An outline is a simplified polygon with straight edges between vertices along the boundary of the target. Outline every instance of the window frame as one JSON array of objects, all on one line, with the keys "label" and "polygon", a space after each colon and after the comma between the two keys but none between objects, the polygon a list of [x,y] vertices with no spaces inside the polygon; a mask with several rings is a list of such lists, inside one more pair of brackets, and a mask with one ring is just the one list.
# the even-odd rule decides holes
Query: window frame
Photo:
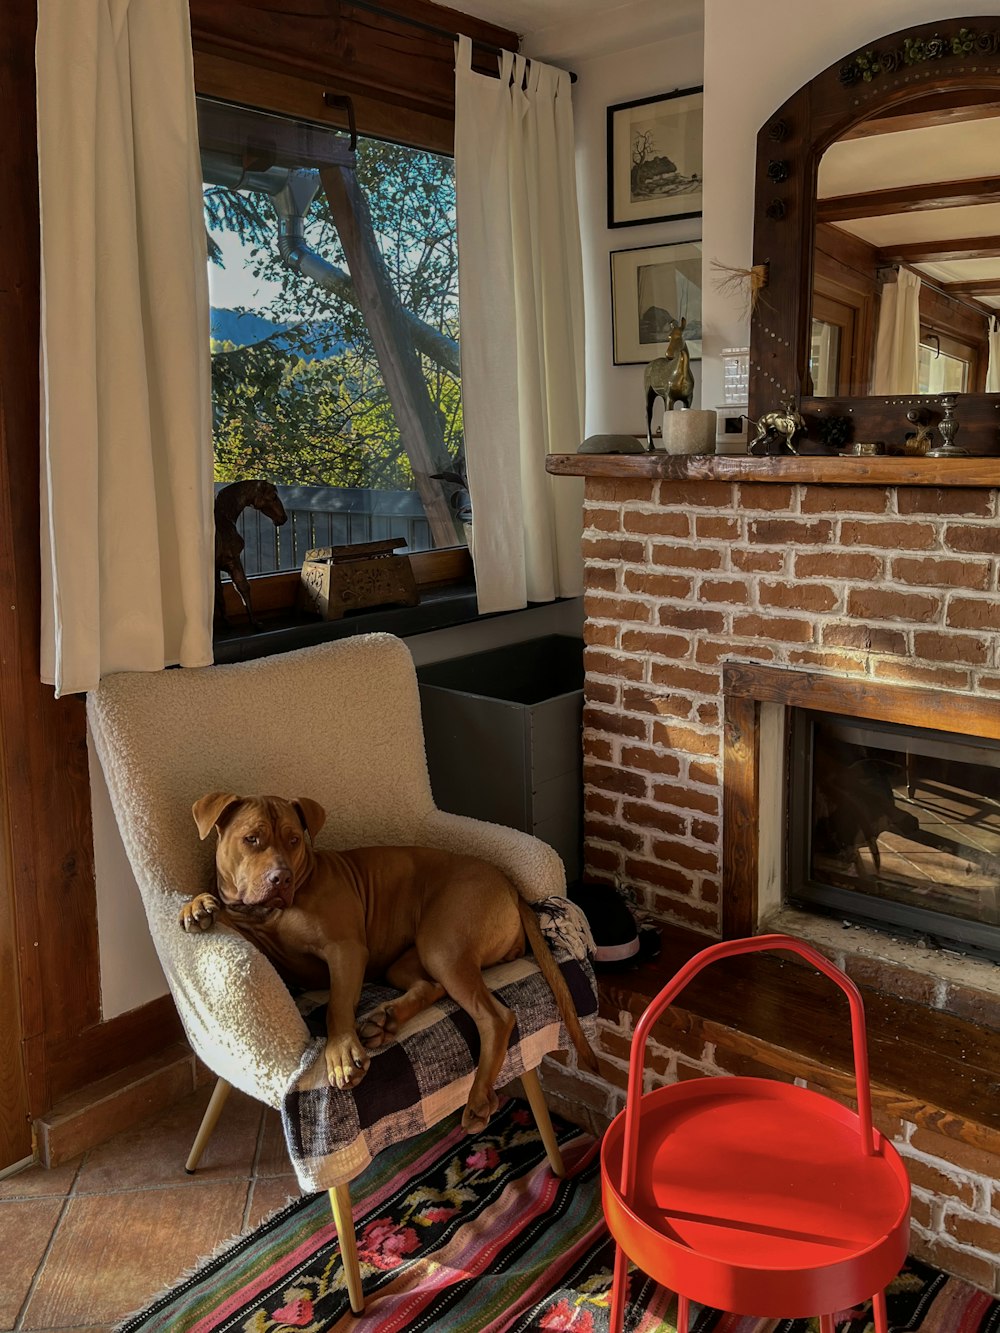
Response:
[{"label": "window frame", "polygon": [[[195,36],[195,94],[282,116],[317,123],[341,131],[352,128],[340,97],[325,98],[330,89],[327,82],[241,63],[200,48]],[[395,142],[410,147],[454,157],[454,116],[444,118],[394,106],[390,101],[352,94],[358,134]],[[473,558],[467,546],[457,545],[413,554],[409,557],[418,589],[468,588],[474,577]],[[255,613],[292,613],[296,606],[300,575],[298,570],[249,575]],[[242,638],[268,633],[268,627],[255,631],[231,582],[222,583],[226,617]],[[358,625],[357,632],[365,632],[363,611],[351,617]],[[231,636],[221,637],[216,626],[216,644],[226,642]]]}]

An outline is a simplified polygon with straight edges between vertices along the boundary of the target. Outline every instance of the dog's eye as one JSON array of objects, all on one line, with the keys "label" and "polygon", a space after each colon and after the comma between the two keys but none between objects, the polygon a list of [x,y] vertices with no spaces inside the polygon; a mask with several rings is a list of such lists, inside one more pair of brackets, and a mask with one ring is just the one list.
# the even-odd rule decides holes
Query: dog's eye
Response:
[{"label": "dog's eye", "polygon": [[288,840],[290,846],[297,846],[301,841],[300,837],[296,835],[291,835]]},{"label": "dog's eye", "polygon": [[257,847],[259,839],[256,835],[250,834],[252,835],[245,835],[243,840],[247,845]]}]

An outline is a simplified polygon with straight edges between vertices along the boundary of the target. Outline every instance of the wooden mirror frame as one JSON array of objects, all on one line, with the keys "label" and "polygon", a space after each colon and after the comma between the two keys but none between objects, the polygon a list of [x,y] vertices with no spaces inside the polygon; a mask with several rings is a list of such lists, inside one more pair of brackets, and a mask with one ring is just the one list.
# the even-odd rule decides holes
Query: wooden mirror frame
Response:
[{"label": "wooden mirror frame", "polygon": [[[982,90],[1000,97],[1000,16],[950,19],[909,27],[842,57],[799,89],[766,121],[757,138],[753,264],[768,266],[767,286],[760,292],[751,325],[749,412],[754,420],[790,398],[809,425],[810,453],[824,418],[849,415],[854,421],[853,439],[901,443],[907,429],[906,412],[912,407],[923,409],[932,425],[942,416],[936,395],[819,398],[802,393],[807,380],[811,322],[817,172],[823,152],[857,122],[923,95],[930,87],[955,91]],[[961,428],[956,443],[973,454],[1000,455],[1000,394],[961,394],[956,413]]]}]

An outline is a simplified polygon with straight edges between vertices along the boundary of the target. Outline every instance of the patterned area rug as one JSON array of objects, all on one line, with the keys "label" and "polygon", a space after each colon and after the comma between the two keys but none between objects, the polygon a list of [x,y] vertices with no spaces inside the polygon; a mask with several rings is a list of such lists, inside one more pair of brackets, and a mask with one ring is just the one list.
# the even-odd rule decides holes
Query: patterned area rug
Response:
[{"label": "patterned area rug", "polygon": [[[326,1194],[297,1201],[205,1263],[196,1272],[119,1326],[120,1333],[462,1333],[526,1333],[536,1330],[606,1333],[613,1249],[602,1220],[597,1143],[574,1127],[557,1123],[557,1133],[570,1178],[559,1182],[550,1173],[530,1112],[518,1101],[507,1101],[481,1136],[465,1137],[456,1115],[426,1134],[380,1154],[352,1189],[367,1311],[360,1320],[351,1315]],[[912,1260],[889,1291],[891,1333],[1000,1333],[1000,1302]],[[675,1333],[675,1301],[671,1294],[633,1273],[627,1333]],[[692,1322],[692,1333],[816,1333],[816,1320],[769,1320],[724,1314],[703,1307]],[[872,1333],[871,1313],[862,1307],[838,1314],[837,1333]]]}]

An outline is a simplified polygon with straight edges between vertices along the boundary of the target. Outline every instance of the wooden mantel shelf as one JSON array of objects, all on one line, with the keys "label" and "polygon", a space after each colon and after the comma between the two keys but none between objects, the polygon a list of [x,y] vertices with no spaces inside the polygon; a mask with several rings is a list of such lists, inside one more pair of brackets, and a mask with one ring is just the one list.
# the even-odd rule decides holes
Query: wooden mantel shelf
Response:
[{"label": "wooden mantel shelf", "polygon": [[595,454],[551,454],[546,461],[547,472],[556,475],[676,481],[701,481],[836,485],[960,487],[1000,487],[1000,457],[973,456],[950,459],[890,457],[836,457],[794,456],[759,458],[742,455],[670,455],[660,452],[623,455]]}]

